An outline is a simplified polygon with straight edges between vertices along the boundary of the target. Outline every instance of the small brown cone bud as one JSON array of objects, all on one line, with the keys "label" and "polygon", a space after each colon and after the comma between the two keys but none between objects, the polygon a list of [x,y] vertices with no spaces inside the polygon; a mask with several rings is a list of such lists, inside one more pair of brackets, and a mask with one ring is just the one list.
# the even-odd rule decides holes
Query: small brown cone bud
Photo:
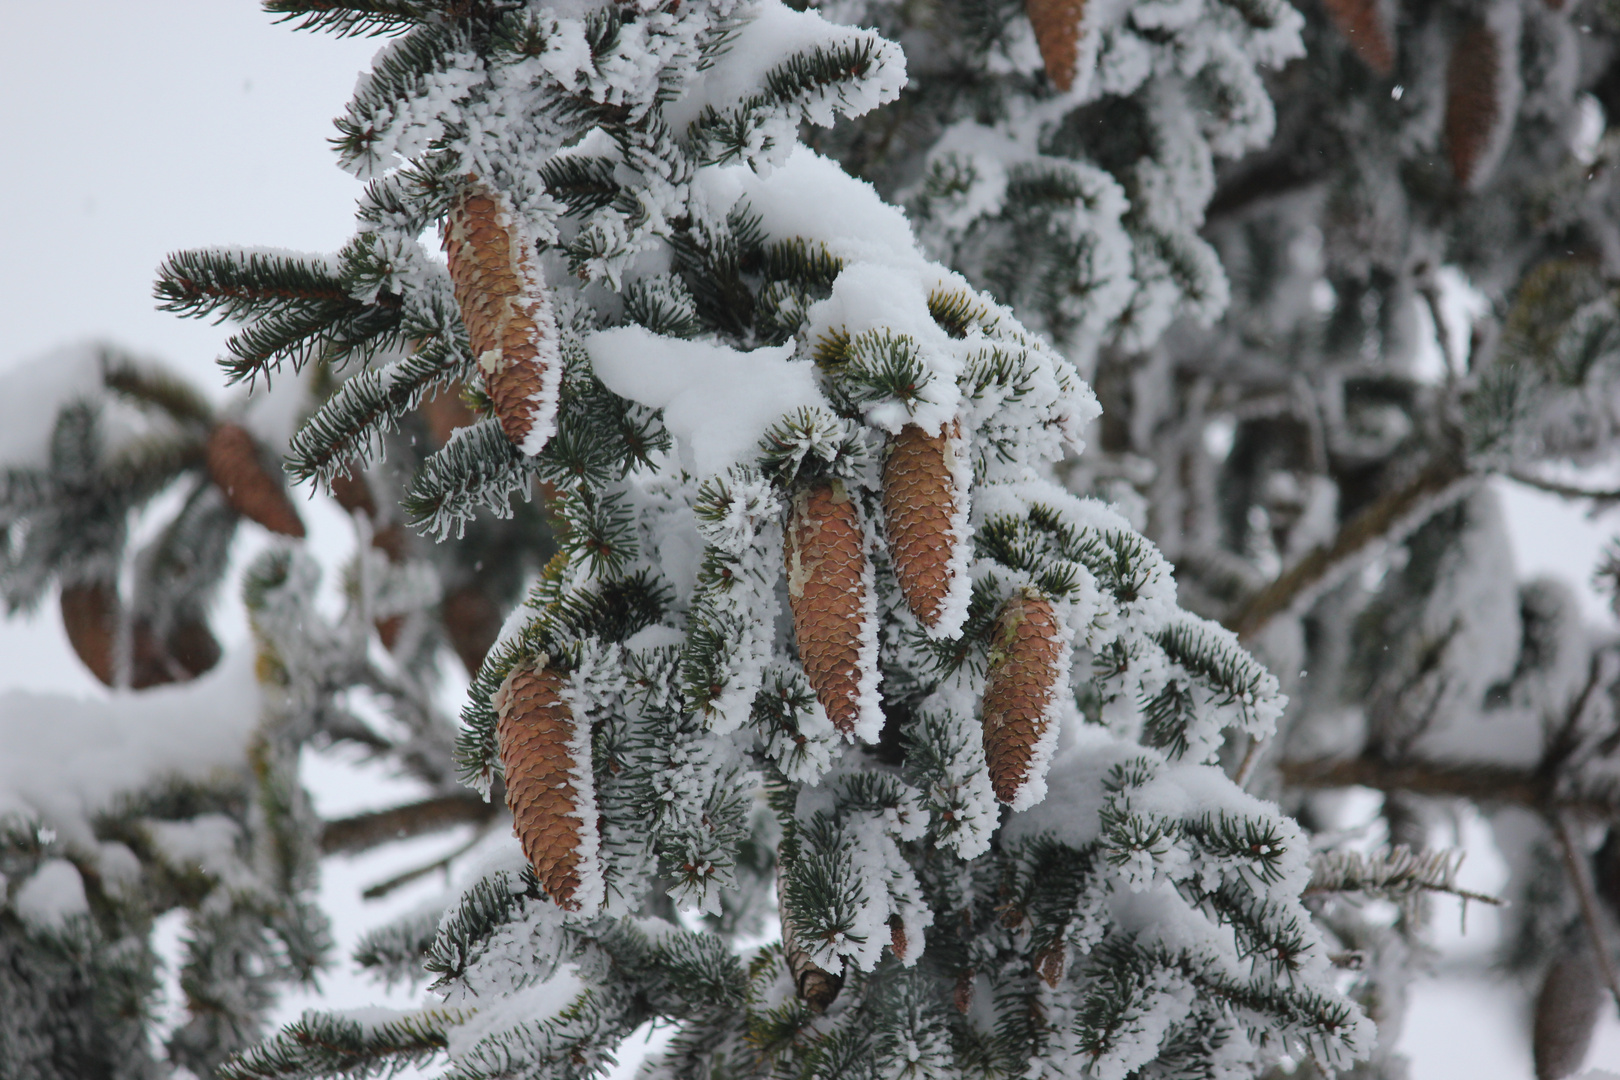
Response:
[{"label": "small brown cone bud", "polygon": [[1048,987],[1055,989],[1062,980],[1066,964],[1066,948],[1061,942],[1043,950],[1035,959],[1035,971]]},{"label": "small brown cone bud", "polygon": [[468,182],[450,210],[442,232],[453,288],[492,405],[508,439],[527,454],[537,454],[555,431],[560,383],[559,333],[536,255],[501,195],[475,179]]},{"label": "small brown cone bud", "polygon": [[821,1013],[837,998],[843,983],[843,975],[829,972],[815,964],[800,945],[787,913],[788,909],[782,887],[782,875],[778,873],[777,890],[784,956],[798,994],[815,1013]]},{"label": "small brown cone bud", "polygon": [[1380,76],[1388,76],[1394,69],[1395,47],[1392,23],[1392,6],[1388,0],[1324,0],[1324,6],[1331,22],[1367,67]]},{"label": "small brown cone bud", "polygon": [[875,620],[875,603],[858,506],[841,481],[814,484],[794,497],[784,539],[790,605],[799,655],[809,682],[829,719],[841,733],[852,734],[862,719],[862,683],[876,683],[876,660],[872,624]]},{"label": "small brown cone bud", "polygon": [[107,581],[63,586],[59,599],[62,619],[69,641],[78,657],[98,680],[109,686],[114,684],[116,676],[116,650],[121,605],[115,586]]},{"label": "small brown cone bud", "polygon": [[953,1003],[958,1012],[964,1015],[969,1013],[973,1005],[976,972],[970,969],[958,973],[953,993]]},{"label": "small brown cone bud", "polygon": [[1478,22],[1456,40],[1447,73],[1447,92],[1444,132],[1447,152],[1457,185],[1465,189],[1476,188],[1487,178],[1505,144],[1515,105],[1508,82],[1512,75],[1505,66],[1515,58],[1505,55],[1497,30]]},{"label": "small brown cone bud", "polygon": [[1085,0],[1026,0],[1026,12],[1032,26],[1048,77],[1059,91],[1068,91],[1072,86],[1076,71],[1080,25],[1085,9]]},{"label": "small brown cone bud", "polygon": [[889,549],[902,593],[914,615],[931,631],[940,625],[953,583],[952,557],[965,538],[957,535],[959,521],[968,493],[960,489],[953,465],[959,426],[953,422],[948,430],[933,435],[916,425],[906,425],[892,441],[883,472],[883,500]]},{"label": "small brown cone bud", "polygon": [[1583,942],[1559,955],[1549,967],[1535,1003],[1533,1030],[1533,1052],[1537,1080],[1562,1080],[1579,1070],[1587,1054],[1598,1019],[1608,997],[1599,965],[1588,946]]},{"label": "small brown cone bud", "polygon": [[233,423],[221,423],[212,430],[206,446],[206,462],[210,477],[233,510],[273,532],[297,538],[305,537],[305,528],[281,481],[263,466],[254,439],[245,428]]},{"label": "small brown cone bud", "polygon": [[896,958],[903,961],[907,956],[909,948],[909,941],[905,930],[903,921],[899,915],[891,915],[888,921],[891,935],[891,948]]},{"label": "small brown cone bud", "polygon": [[573,778],[577,763],[573,756],[575,721],[570,708],[562,696],[563,678],[532,660],[516,666],[492,699],[497,716],[497,743],[505,777],[506,801],[513,818],[513,830],[545,891],[563,908],[578,909],[574,895],[581,885],[580,866],[584,824],[578,814],[580,797]]},{"label": "small brown cone bud", "polygon": [[1002,802],[1012,803],[1028,778],[1035,749],[1044,734],[1048,722],[1047,711],[1063,671],[1064,650],[1061,629],[1052,602],[1027,589],[1007,600],[996,622],[991,643],[990,669],[983,700],[983,742],[993,789]]}]

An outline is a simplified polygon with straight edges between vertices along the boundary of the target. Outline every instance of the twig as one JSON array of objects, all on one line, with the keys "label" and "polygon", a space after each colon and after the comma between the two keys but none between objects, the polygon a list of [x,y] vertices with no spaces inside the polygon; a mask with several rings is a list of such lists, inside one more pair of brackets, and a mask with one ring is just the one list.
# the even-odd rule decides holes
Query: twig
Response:
[{"label": "twig", "polygon": [[496,815],[498,807],[469,792],[438,796],[414,803],[327,822],[322,835],[322,849],[325,854],[359,852],[391,841],[443,830],[462,824],[485,824]]},{"label": "twig", "polygon": [[1607,945],[1590,875],[1585,861],[1584,854],[1575,842],[1565,814],[1553,813],[1551,820],[1571,882],[1576,891],[1583,922],[1606,983],[1618,1007],[1620,1007],[1620,976],[1616,973]]},{"label": "twig", "polygon": [[1521,470],[1509,470],[1506,475],[1514,481],[1539,490],[1566,498],[1590,500],[1600,504],[1610,504],[1620,502],[1620,490],[1595,490],[1545,479]]},{"label": "twig", "polygon": [[1318,788],[1366,787],[1387,792],[1404,792],[1425,796],[1462,798],[1487,804],[1513,804],[1545,812],[1561,810],[1591,817],[1613,818],[1620,809],[1615,800],[1590,795],[1569,797],[1557,794],[1550,775],[1542,771],[1483,764],[1455,765],[1415,759],[1391,762],[1369,757],[1279,762],[1277,769],[1285,783],[1295,787]]},{"label": "twig", "polygon": [[1245,640],[1252,641],[1275,618],[1300,605],[1350,574],[1378,543],[1396,541],[1464,491],[1471,474],[1461,462],[1447,455],[1431,464],[1404,485],[1378,498],[1343,526],[1331,542],[1311,550],[1224,620],[1224,624]]},{"label": "twig", "polygon": [[1244,756],[1233,777],[1234,783],[1241,789],[1246,789],[1249,780],[1265,750],[1269,745],[1270,739],[1251,735]]},{"label": "twig", "polygon": [[471,839],[446,855],[430,863],[402,873],[394,877],[368,887],[361,894],[363,899],[368,900],[378,899],[413,881],[447,867],[450,863],[468,852],[487,835],[488,829],[486,825],[477,829]]}]

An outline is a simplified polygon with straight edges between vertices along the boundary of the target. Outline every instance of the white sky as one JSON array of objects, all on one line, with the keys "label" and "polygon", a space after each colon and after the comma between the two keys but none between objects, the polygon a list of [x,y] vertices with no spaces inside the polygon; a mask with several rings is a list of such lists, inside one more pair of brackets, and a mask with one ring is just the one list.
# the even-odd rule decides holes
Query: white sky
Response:
[{"label": "white sky", "polygon": [[[170,363],[221,397],[225,391],[213,365],[228,329],[157,313],[150,296],[155,267],[169,250],[217,243],[330,251],[348,238],[359,183],[338,170],[324,139],[378,42],[295,32],[272,23],[251,0],[0,0],[0,306],[0,372],[69,341],[101,338]],[[1419,986],[1403,1045],[1414,1057],[1413,1080],[1520,1080],[1530,1075],[1523,1001],[1503,987],[1440,981]],[[1578,507],[1510,485],[1507,506],[1522,574],[1552,573],[1584,583],[1604,542],[1620,528],[1620,517],[1587,522]],[[0,623],[0,686],[101,693],[67,648],[53,604],[34,617]],[[449,840],[398,855],[337,862],[322,890],[343,941],[434,889],[426,882],[377,908],[360,903],[357,892]],[[320,764],[309,777],[320,799],[342,796],[349,806],[381,805],[403,792],[384,778],[334,762]],[[326,984],[341,1006],[381,998],[355,978],[334,975]],[[1611,1017],[1589,1062],[1620,1065],[1620,1024]],[[1586,590],[1593,618],[1605,615],[1601,600]]]}]

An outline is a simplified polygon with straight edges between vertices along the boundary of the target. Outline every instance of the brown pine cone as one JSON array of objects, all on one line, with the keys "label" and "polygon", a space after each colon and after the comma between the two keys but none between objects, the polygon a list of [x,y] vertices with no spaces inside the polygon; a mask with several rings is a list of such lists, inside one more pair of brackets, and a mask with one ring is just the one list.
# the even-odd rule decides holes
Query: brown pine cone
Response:
[{"label": "brown pine cone", "polygon": [[62,620],[70,643],[78,657],[98,680],[110,687],[116,679],[115,654],[121,603],[114,584],[107,582],[91,582],[63,586],[59,598]]},{"label": "brown pine cone", "polygon": [[906,425],[892,441],[883,472],[883,501],[890,552],[900,586],[910,608],[928,630],[939,628],[953,581],[952,559],[965,537],[956,535],[968,493],[960,488],[953,467],[960,427],[954,421],[946,431],[931,435],[918,425]]},{"label": "brown pine cone", "polygon": [[117,685],[121,673],[127,677],[129,688],[138,690],[190,680],[213,668],[222,653],[206,622],[194,619],[179,623],[164,640],[147,619],[135,618],[129,628],[127,670],[120,673],[117,652],[123,607],[115,585],[107,581],[63,585],[59,599],[64,627],[75,653],[97,679],[107,686]]},{"label": "brown pine cone", "polygon": [[1597,1022],[1605,1006],[1606,995],[1600,963],[1584,941],[1564,950],[1549,966],[1535,1003],[1533,1027],[1533,1052],[1537,1080],[1562,1080],[1579,1070],[1586,1057]]},{"label": "brown pine cone", "polygon": [[454,382],[432,396],[424,399],[418,409],[427,426],[435,446],[442,446],[449,441],[455,430],[470,425],[478,419],[477,414],[461,399],[462,383]]},{"label": "brown pine cone", "polygon": [[1075,74],[1081,23],[1085,8],[1085,0],[1026,0],[1026,13],[1033,27],[1036,39],[1049,79],[1058,90],[1066,91],[1071,88]]},{"label": "brown pine cone", "polygon": [[1391,6],[1387,0],[1324,0],[1324,5],[1331,22],[1367,67],[1380,76],[1387,76],[1393,71],[1395,52]]},{"label": "brown pine cone", "polygon": [[497,742],[505,778],[506,801],[513,818],[513,829],[546,892],[561,906],[576,911],[580,905],[574,897],[581,885],[581,848],[587,840],[574,774],[576,767],[590,764],[574,760],[575,720],[562,694],[562,675],[544,667],[543,661],[527,661],[513,668],[492,700],[498,717]]},{"label": "brown pine cone", "polygon": [[837,997],[844,981],[842,974],[834,974],[816,965],[798,943],[796,934],[789,919],[786,898],[782,889],[783,876],[779,873],[777,879],[777,894],[784,956],[799,997],[806,1002],[815,1013],[822,1013]]},{"label": "brown pine cone", "polygon": [[305,528],[281,481],[265,468],[253,438],[245,428],[233,423],[220,423],[210,434],[206,448],[206,462],[209,475],[233,510],[273,532],[297,538],[305,537]]},{"label": "brown pine cone", "polygon": [[454,292],[493,407],[507,438],[526,453],[537,454],[555,431],[560,378],[559,335],[538,261],[501,195],[472,178],[452,206],[444,224],[443,237]]},{"label": "brown pine cone", "polygon": [[870,685],[869,698],[876,700],[876,650],[872,630],[875,619],[875,602],[858,505],[841,480],[816,484],[794,496],[785,533],[785,552],[790,606],[800,659],[819,702],[836,728],[846,735],[853,733],[862,720],[862,683]]},{"label": "brown pine cone", "polygon": [[469,674],[476,674],[488,651],[499,635],[503,620],[499,607],[475,581],[446,593],[441,600],[441,616],[445,631],[451,645]]},{"label": "brown pine cone", "polygon": [[1027,780],[1034,752],[1048,725],[1047,711],[1062,673],[1064,654],[1062,633],[1052,602],[1030,590],[1024,590],[1007,600],[993,629],[989,674],[983,700],[983,741],[993,789],[1001,802],[1012,803]]},{"label": "brown pine cone", "polygon": [[1488,175],[1506,124],[1512,124],[1512,115],[1504,115],[1504,79],[1509,76],[1503,64],[1514,59],[1505,56],[1497,32],[1484,23],[1477,23],[1461,35],[1454,46],[1447,74],[1447,94],[1444,130],[1447,151],[1456,183],[1466,189],[1478,186]]}]

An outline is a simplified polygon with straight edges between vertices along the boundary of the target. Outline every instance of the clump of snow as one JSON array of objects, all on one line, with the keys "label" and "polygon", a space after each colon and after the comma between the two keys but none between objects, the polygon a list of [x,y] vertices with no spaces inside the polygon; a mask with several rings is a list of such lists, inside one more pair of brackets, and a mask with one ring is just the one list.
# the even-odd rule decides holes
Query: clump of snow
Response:
[{"label": "clump of snow", "polygon": [[616,394],[655,409],[664,409],[664,424],[674,438],[682,464],[699,476],[714,475],[733,465],[753,462],[761,436],[784,414],[828,405],[815,380],[814,364],[793,358],[793,344],[744,352],[716,343],[662,337],[639,327],[627,326],[590,334],[585,343],[596,375]]},{"label": "clump of snow", "polygon": [[244,649],[193,682],[95,700],[17,690],[0,695],[0,817],[13,814],[47,820],[65,843],[88,850],[96,843],[89,819],[117,798],[173,776],[204,778],[215,772],[243,769],[248,743],[260,719],[258,687],[253,675],[251,652]]},{"label": "clump of snow", "polygon": [[45,932],[61,928],[74,916],[88,915],[89,907],[81,875],[73,864],[63,859],[48,859],[43,861],[35,871],[18,889],[10,905],[25,925],[35,932]]}]

